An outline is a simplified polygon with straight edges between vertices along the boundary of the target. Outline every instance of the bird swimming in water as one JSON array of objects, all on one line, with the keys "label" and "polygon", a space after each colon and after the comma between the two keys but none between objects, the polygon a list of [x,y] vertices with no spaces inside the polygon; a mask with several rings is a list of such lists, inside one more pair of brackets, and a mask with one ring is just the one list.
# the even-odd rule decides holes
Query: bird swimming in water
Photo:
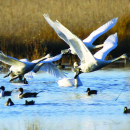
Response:
[{"label": "bird swimming in water", "polygon": [[13,90],[11,91],[5,91],[5,87],[3,86],[1,86],[0,89],[2,90],[0,94],[1,97],[7,96],[11,96],[11,94]]},{"label": "bird swimming in water", "polygon": [[39,93],[44,91],[37,92],[37,93],[35,92],[29,92],[23,93],[23,88],[21,86],[18,90],[20,91],[20,94],[18,96],[19,98],[23,98],[36,97],[38,93]]},{"label": "bird swimming in water", "polygon": [[10,106],[14,105],[14,104],[11,99],[12,98],[8,98],[7,102],[5,104],[6,106]]},{"label": "bird swimming in water", "polygon": [[[83,85],[81,79],[80,81],[80,77],[78,75],[75,79],[73,78],[68,78],[66,77],[57,81],[58,85],[62,87],[66,87],[75,86],[75,87],[82,86]],[[74,68],[74,76],[75,76],[77,71],[76,72],[75,70],[77,70],[78,65],[78,63],[76,62],[73,64]]]},{"label": "bird swimming in water", "polygon": [[34,105],[35,101],[32,100],[30,101],[25,100],[25,105]]},{"label": "bird swimming in water", "polygon": [[90,88],[87,88],[87,91],[86,91],[88,95],[95,94],[97,94],[97,90],[90,90]]},{"label": "bird swimming in water", "polygon": [[124,113],[130,113],[130,109],[129,109],[126,107],[124,107]]}]

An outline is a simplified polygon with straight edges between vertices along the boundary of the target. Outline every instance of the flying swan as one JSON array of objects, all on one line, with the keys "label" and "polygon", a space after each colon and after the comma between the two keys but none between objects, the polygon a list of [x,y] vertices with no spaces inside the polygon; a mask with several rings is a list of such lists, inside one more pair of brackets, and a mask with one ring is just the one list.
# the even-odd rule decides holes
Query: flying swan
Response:
[{"label": "flying swan", "polygon": [[[103,45],[103,48],[97,52],[93,55],[88,51],[88,55],[85,54],[86,52],[84,54],[86,55],[86,59],[82,52],[82,54],[80,56],[82,60],[81,59],[81,64],[78,68],[78,66],[76,62],[74,63],[75,75],[75,79],[64,78],[58,81],[59,86],[76,86],[74,87],[81,86],[82,84],[82,83],[79,78],[79,74],[84,72],[85,73],[95,71],[102,68],[103,67],[104,67],[112,62],[113,62],[121,58],[127,58],[127,56],[125,54],[115,59],[111,60],[105,61],[105,59],[109,52],[116,48],[117,46],[118,39],[117,34],[117,33],[110,35],[105,41]],[[84,48],[86,48],[85,45]],[[83,56],[84,56],[84,58],[82,58]],[[83,50],[86,51],[88,50]]]},{"label": "flying swan", "polygon": [[[89,50],[101,47],[103,46],[103,44],[99,45],[93,45],[93,42],[100,36],[105,33],[113,27],[117,22],[118,18],[115,18],[109,21],[105,24],[100,27],[96,30],[91,33],[87,38],[83,40],[83,42],[87,47]],[[60,24],[57,19],[54,23],[51,19],[50,19],[48,14],[45,14],[43,15],[45,19],[48,23],[55,31],[59,37],[67,43],[70,47],[71,48],[60,51],[63,53],[71,52],[72,54],[76,54],[75,50],[74,50],[72,45],[70,44],[68,40],[64,34],[65,33],[63,33],[57,28],[56,24]]]},{"label": "flying swan", "polygon": [[62,56],[62,54],[60,54],[54,57],[50,58],[49,59],[50,55],[51,54],[47,54],[46,56],[36,60],[34,60],[31,62],[30,62],[27,60],[21,60],[21,61],[17,59],[6,55],[1,51],[0,52],[0,61],[11,66],[10,69],[9,73],[3,77],[11,76],[9,77],[11,77],[10,81],[12,81],[18,78],[20,79],[18,80],[22,80],[24,77],[24,75],[32,71],[35,73],[38,71],[43,71],[47,72],[52,75],[59,78],[60,76],[61,78],[65,77],[65,74],[55,66],[52,62],[55,61],[59,60]]},{"label": "flying swan", "polygon": [[115,48],[116,48],[118,40],[118,38],[117,33],[114,34],[109,36],[106,40],[103,45],[103,48],[97,52],[93,55],[88,49],[85,44],[84,44],[82,40],[80,40],[77,36],[72,33],[59,22],[56,22],[55,25],[57,29],[60,33],[60,36],[68,42],[65,42],[75,51],[81,62],[81,63],[77,68],[77,72],[79,72],[75,75],[75,79],[80,73],[86,73],[95,71],[100,69],[117,60],[121,58],[126,58],[128,57],[124,54],[121,56],[111,60],[107,60],[107,62],[105,59],[109,52]]}]

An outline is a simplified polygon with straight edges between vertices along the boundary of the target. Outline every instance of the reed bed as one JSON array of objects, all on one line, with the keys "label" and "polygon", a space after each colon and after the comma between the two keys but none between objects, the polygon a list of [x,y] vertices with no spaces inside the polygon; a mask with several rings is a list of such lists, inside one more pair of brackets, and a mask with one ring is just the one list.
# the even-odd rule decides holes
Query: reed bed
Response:
[{"label": "reed bed", "polygon": [[[119,17],[117,24],[110,30],[95,41],[94,44],[100,44],[111,34],[116,32],[118,33],[119,45],[111,54],[112,57],[118,56],[124,53],[130,53],[130,6],[130,0],[97,0],[99,1],[93,0],[50,0],[52,1],[44,0],[20,0],[22,1],[14,0],[5,0],[0,2],[0,14],[1,18],[0,23],[0,50],[6,54],[15,57],[19,59],[22,58],[27,58],[30,60],[36,59],[41,57],[48,53],[50,53],[53,55],[59,54],[61,50],[68,48],[68,45],[61,40],[54,31],[48,24],[43,17],[43,13],[48,13],[52,20],[58,20],[66,27],[80,38],[84,39],[93,31],[110,20],[116,17]],[[66,60],[62,58],[64,63]],[[73,55],[72,58],[73,60]]]}]

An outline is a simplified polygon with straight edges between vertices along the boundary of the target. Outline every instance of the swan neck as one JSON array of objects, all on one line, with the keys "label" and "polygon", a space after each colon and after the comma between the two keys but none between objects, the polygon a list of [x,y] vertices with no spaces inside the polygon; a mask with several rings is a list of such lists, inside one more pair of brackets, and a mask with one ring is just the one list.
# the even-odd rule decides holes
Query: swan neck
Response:
[{"label": "swan neck", "polygon": [[41,61],[46,59],[46,57],[43,57],[39,59],[36,63],[36,64],[40,62],[41,62]]},{"label": "swan neck", "polygon": [[77,78],[73,80],[75,80],[74,83],[76,84],[74,84],[76,88],[78,84],[78,82]]},{"label": "swan neck", "polygon": [[110,61],[114,62],[122,58],[125,58],[121,56],[123,55],[119,56],[119,57],[113,59],[113,60]]}]

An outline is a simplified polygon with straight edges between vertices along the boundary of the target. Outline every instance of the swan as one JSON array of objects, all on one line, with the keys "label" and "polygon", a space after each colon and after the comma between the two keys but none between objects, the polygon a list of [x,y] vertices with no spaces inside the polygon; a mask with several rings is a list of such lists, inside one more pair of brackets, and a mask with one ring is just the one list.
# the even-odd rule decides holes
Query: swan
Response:
[{"label": "swan", "polygon": [[[68,78],[66,77],[57,81],[58,85],[62,87],[68,87],[73,86],[77,87],[78,86],[82,86],[83,85],[78,75],[75,79],[73,78]],[[74,66],[73,64],[74,68],[74,70],[78,67],[78,63],[76,62],[74,62]],[[74,77],[76,74],[76,72],[74,72]]]},{"label": "swan", "polygon": [[[83,40],[83,42],[89,50],[101,47],[103,46],[103,44],[99,45],[93,45],[93,42],[100,36],[105,33],[109,30],[117,23],[118,19],[119,18],[115,18],[109,21],[105,24],[100,27],[96,30],[91,33],[87,38]],[[54,23],[49,17],[49,15],[45,14],[43,15],[45,19],[48,23],[55,31],[59,37],[67,43],[70,47],[71,48],[60,51],[63,53],[66,53],[71,52],[72,54],[76,54],[75,49],[74,51],[73,47],[69,42],[65,35],[60,31],[59,30],[56,25],[56,24],[60,25],[60,23],[57,19]]]},{"label": "swan", "polygon": [[109,52],[116,48],[117,46],[118,38],[117,33],[110,35],[105,41],[103,45],[103,48],[97,52],[93,55],[86,46],[83,42],[83,41],[78,38],[77,36],[72,33],[59,22],[56,22],[55,25],[57,29],[62,35],[59,35],[68,42],[65,42],[75,51],[81,62],[81,63],[77,68],[77,73],[74,78],[76,78],[79,74],[84,73],[92,72],[100,69],[121,58],[126,58],[128,57],[124,54],[116,58],[111,60],[107,60],[107,62],[105,59]]},{"label": "swan", "polygon": [[31,62],[27,61],[29,60],[23,61],[21,59],[21,61],[17,59],[6,55],[1,51],[0,52],[0,61],[2,61],[2,62],[11,66],[10,69],[9,73],[8,74],[4,76],[4,78],[8,76],[12,77],[11,78],[10,81],[12,81],[18,78],[21,80],[23,79],[24,75],[31,71],[35,72],[40,71],[40,70],[45,71],[52,75],[56,77],[63,77],[61,78],[65,77],[65,74],[55,66],[52,62],[55,61],[59,60],[62,56],[62,54],[60,54],[54,57],[49,58],[50,56],[50,54],[48,54],[44,57],[43,57],[40,59],[34,60]]}]

